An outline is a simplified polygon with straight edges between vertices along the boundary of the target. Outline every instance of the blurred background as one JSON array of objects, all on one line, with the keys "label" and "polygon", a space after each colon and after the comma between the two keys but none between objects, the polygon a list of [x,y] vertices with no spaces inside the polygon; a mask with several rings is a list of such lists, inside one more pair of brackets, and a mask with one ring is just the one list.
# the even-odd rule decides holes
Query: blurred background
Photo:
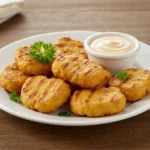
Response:
[{"label": "blurred background", "polygon": [[0,25],[0,47],[1,47],[14,41],[30,36],[43,33],[52,32],[71,30],[81,30],[104,31],[118,31],[128,33],[133,35],[143,42],[150,44],[150,24],[149,20],[150,16],[150,0],[26,0],[26,6],[22,14],[19,14],[5,22]]}]

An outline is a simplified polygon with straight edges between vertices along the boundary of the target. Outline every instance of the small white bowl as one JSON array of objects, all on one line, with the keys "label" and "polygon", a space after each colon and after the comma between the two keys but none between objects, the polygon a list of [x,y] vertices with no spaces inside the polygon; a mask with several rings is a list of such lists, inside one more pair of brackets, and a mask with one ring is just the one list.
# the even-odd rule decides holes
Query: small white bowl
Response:
[{"label": "small white bowl", "polygon": [[[86,39],[84,43],[84,47],[87,52],[89,60],[94,61],[98,63],[107,69],[111,71],[112,74],[115,74],[120,71],[125,69],[133,67],[134,64],[136,59],[137,54],[140,48],[140,44],[138,40],[134,37],[130,35],[124,33],[116,32],[103,32],[91,36]],[[135,45],[135,46],[134,50],[131,51],[126,53],[120,54],[106,54],[95,51],[91,49],[89,45],[90,45],[92,41],[101,37],[106,36],[110,36],[112,35],[116,36],[121,36],[131,40]]]}]

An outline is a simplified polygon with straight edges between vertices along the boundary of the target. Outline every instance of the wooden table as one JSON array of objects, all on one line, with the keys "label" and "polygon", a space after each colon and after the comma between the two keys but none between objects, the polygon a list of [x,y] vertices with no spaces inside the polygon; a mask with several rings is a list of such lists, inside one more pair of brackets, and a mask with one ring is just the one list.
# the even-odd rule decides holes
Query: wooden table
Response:
[{"label": "wooden table", "polygon": [[[0,25],[0,48],[10,43],[23,38],[37,34],[57,31],[76,30],[112,31],[118,31],[128,33],[134,35],[140,40],[150,45],[150,0],[73,0],[43,0],[39,1],[35,0],[27,0],[27,6],[22,15],[18,15],[6,22]],[[140,115],[130,119],[114,123],[104,125],[84,127],[67,127],[47,125],[32,122],[17,118],[6,113],[0,110],[0,150],[57,150],[86,150],[88,149],[93,150],[97,149],[108,150],[150,150],[150,110]]]}]

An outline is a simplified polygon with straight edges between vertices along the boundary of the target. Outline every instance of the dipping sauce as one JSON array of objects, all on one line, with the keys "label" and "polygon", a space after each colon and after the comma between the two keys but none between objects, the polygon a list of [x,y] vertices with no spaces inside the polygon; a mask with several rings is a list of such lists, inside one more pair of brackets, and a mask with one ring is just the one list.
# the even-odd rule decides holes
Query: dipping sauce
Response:
[{"label": "dipping sauce", "polygon": [[125,37],[117,35],[111,35],[109,36],[104,36],[99,38],[92,41],[90,45],[90,48],[95,51],[106,54],[120,54],[127,53],[135,49],[135,43],[131,40]]}]

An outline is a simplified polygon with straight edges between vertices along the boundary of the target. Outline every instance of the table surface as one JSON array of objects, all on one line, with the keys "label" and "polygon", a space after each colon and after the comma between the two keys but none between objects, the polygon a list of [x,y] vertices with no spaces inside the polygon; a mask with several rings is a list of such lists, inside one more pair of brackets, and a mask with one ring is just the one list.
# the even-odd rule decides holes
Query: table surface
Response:
[{"label": "table surface", "polygon": [[[18,15],[6,22],[0,25],[0,47],[2,47],[17,40],[30,36],[43,33],[59,31],[74,30],[82,30],[107,31],[118,31],[131,34],[147,44],[150,44],[150,0],[73,0],[41,0],[26,0],[27,3],[25,11],[20,15]],[[140,115],[130,119],[114,123],[104,125],[83,127],[69,127],[46,125],[32,122],[17,118],[0,110],[0,150],[34,150],[32,149],[41,150],[61,150],[85,150],[89,149],[94,150],[94,149],[113,150],[117,149],[122,150],[150,150],[150,110]]]}]

